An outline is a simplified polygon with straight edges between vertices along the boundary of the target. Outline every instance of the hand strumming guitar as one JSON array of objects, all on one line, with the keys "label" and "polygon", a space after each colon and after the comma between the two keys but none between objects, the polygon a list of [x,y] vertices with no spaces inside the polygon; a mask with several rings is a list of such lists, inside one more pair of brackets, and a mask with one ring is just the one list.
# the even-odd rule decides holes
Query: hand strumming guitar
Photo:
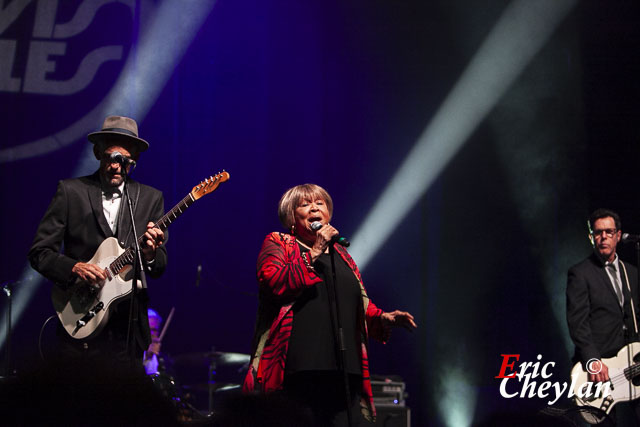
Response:
[{"label": "hand strumming guitar", "polygon": [[603,382],[609,381],[608,369],[607,365],[602,362],[603,361],[598,360],[593,362],[589,368],[592,372],[588,372],[588,377],[589,381],[594,383]]},{"label": "hand strumming guitar", "polygon": [[95,264],[91,264],[82,262],[77,262],[72,268],[72,273],[91,286],[91,287],[99,289],[103,286],[107,277],[104,269]]}]

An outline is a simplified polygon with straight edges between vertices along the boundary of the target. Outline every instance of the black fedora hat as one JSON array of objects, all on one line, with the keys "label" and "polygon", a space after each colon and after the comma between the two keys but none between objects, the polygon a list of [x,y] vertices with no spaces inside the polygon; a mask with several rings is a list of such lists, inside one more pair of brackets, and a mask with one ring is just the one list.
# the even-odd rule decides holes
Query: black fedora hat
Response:
[{"label": "black fedora hat", "polygon": [[149,146],[148,142],[138,137],[138,127],[135,120],[127,117],[119,116],[108,116],[104,121],[101,131],[90,133],[87,137],[89,141],[95,144],[114,137],[123,138],[135,144],[140,152],[147,150]]}]

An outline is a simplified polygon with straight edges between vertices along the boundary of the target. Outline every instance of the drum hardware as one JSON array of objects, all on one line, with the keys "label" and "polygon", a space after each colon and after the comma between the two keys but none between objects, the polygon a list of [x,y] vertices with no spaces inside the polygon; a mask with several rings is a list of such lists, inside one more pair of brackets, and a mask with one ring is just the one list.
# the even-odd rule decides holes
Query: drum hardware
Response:
[{"label": "drum hardware", "polygon": [[250,360],[249,354],[216,351],[213,346],[211,351],[190,353],[176,355],[173,359],[174,369],[177,376],[181,381],[185,391],[199,401],[202,408],[206,408],[206,413],[212,415],[216,408],[216,394],[234,392],[239,391]]},{"label": "drum hardware", "polygon": [[5,348],[4,376],[7,377],[11,376],[13,374],[13,370],[11,367],[11,346],[12,324],[11,326],[12,316],[11,312],[12,310],[12,289],[11,285],[18,282],[10,280],[2,283],[0,285],[4,294],[7,296],[7,307],[6,311],[7,315],[6,325]]}]

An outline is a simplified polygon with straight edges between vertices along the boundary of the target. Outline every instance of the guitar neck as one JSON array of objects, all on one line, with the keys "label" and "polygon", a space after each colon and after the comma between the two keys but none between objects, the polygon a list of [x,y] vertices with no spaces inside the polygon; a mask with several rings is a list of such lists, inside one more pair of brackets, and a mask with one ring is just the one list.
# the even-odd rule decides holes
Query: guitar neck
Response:
[{"label": "guitar neck", "polygon": [[[169,225],[183,213],[190,206],[195,202],[190,193],[153,225],[165,232]],[[134,252],[133,248],[129,247],[118,257],[110,264],[109,268],[112,274],[114,275],[127,265],[133,263],[134,259]],[[141,246],[144,240],[144,235],[138,236],[138,245]]]},{"label": "guitar neck", "polygon": [[[190,193],[175,206],[154,224],[158,228],[163,231],[165,231],[171,223],[177,219],[184,211],[196,201],[193,198]],[[142,243],[142,236],[138,240],[139,243]]]},{"label": "guitar neck", "polygon": [[624,374],[627,380],[631,381],[640,374],[640,363],[636,363],[624,369]]},{"label": "guitar neck", "polygon": [[[165,231],[171,223],[177,219],[190,206],[201,197],[214,191],[220,183],[225,182],[230,178],[228,172],[224,171],[203,181],[198,185],[177,204],[153,225],[163,231]],[[133,248],[129,247],[109,265],[108,269],[113,276],[119,272],[127,265],[133,263],[134,257],[134,252]],[[139,245],[142,245],[144,241],[144,234],[137,239]]]}]

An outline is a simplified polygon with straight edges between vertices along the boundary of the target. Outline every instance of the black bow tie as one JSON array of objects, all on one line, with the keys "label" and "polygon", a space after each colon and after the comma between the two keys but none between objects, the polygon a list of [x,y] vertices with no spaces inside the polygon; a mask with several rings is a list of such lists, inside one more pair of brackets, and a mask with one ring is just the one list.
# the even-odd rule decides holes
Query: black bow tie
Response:
[{"label": "black bow tie", "polygon": [[103,189],[103,192],[107,200],[111,200],[113,198],[118,198],[122,196],[120,189],[116,187],[117,188],[113,188]]}]

